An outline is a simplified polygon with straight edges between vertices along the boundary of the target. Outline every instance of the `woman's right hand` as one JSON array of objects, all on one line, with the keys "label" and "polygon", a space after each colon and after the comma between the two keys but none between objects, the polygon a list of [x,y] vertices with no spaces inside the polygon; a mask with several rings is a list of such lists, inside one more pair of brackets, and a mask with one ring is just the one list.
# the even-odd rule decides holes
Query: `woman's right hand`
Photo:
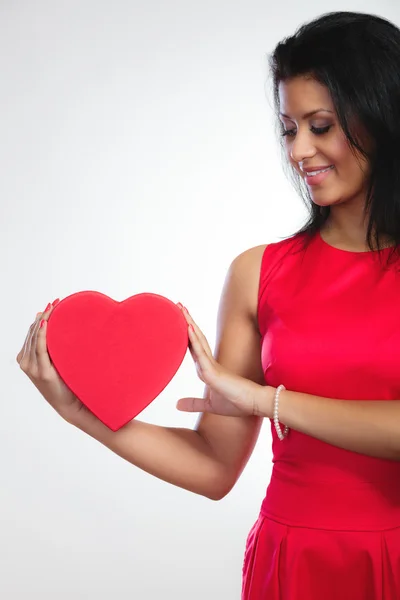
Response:
[{"label": "woman's right hand", "polygon": [[21,369],[29,378],[50,405],[67,421],[72,423],[88,414],[93,415],[71,391],[61,378],[52,363],[48,353],[46,341],[47,321],[58,300],[47,306],[44,313],[38,313],[34,322],[30,327],[23,346],[16,359]]}]

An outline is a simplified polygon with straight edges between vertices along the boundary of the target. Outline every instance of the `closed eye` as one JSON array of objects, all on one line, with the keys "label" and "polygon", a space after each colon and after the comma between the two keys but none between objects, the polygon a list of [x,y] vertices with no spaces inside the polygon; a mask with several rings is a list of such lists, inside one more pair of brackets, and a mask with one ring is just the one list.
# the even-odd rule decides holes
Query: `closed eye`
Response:
[{"label": "closed eye", "polygon": [[[320,135],[328,132],[331,127],[331,125],[320,128],[319,128],[312,126],[311,129],[312,132],[318,135]],[[284,130],[281,135],[284,136],[289,136],[291,137],[295,135],[295,130],[293,129],[291,130]]]}]

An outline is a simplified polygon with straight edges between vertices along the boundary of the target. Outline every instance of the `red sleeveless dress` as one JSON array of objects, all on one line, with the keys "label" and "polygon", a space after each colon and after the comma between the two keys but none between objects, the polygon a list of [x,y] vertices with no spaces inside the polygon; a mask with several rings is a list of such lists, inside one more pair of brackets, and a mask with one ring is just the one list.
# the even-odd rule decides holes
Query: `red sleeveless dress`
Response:
[{"label": "red sleeveless dress", "polygon": [[[400,600],[400,462],[371,457],[339,448],[293,430],[280,442],[271,420],[273,459],[272,475],[260,513],[247,538],[243,567],[242,600]],[[289,390],[330,398],[356,400],[400,400],[400,281],[399,264],[387,267],[385,260],[393,249],[383,249],[381,263],[377,252],[350,252],[332,247],[317,233],[304,251],[297,248],[303,234],[267,246],[263,256],[260,277],[258,319],[262,339],[261,354],[266,384],[275,387],[282,384]]]}]

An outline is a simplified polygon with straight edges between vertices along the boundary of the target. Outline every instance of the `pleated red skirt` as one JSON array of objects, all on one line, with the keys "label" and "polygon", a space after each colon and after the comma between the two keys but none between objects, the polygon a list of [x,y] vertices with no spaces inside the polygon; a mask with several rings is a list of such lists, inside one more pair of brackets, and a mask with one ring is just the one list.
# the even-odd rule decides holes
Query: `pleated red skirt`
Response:
[{"label": "pleated red skirt", "polygon": [[275,474],[272,478],[259,516],[247,537],[243,568],[242,600],[400,600],[400,481],[377,485],[371,482],[346,483],[342,486],[329,483],[303,484]]}]

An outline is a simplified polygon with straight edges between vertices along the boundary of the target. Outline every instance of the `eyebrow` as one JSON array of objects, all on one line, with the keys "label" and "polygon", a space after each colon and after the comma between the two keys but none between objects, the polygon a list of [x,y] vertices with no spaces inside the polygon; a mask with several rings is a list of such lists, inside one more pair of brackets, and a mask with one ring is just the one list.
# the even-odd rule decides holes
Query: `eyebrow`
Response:
[{"label": "eyebrow", "polygon": [[[320,108],[315,110],[314,110],[304,114],[303,117],[303,119],[308,118],[319,112],[328,112],[333,114],[333,111],[326,109]],[[285,114],[280,112],[279,114],[284,117],[290,119],[292,118]]]}]

